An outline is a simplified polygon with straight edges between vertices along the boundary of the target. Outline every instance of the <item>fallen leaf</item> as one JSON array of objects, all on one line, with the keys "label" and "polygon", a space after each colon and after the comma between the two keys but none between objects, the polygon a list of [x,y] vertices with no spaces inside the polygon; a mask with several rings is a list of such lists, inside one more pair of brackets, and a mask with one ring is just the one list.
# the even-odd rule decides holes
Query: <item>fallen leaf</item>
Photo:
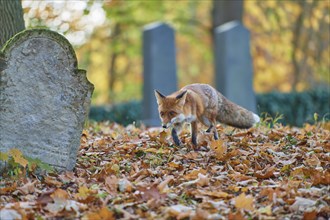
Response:
[{"label": "fallen leaf", "polygon": [[202,195],[204,195],[217,198],[225,198],[225,199],[231,196],[227,193],[220,190],[209,191],[207,190],[198,190],[197,192]]},{"label": "fallen leaf", "polygon": [[261,214],[265,214],[270,216],[271,214],[272,216],[272,206],[271,205],[267,205],[269,206],[259,208],[257,211],[257,213]]},{"label": "fallen leaf", "polygon": [[117,193],[118,186],[119,182],[118,178],[114,175],[113,175],[106,177],[105,182],[106,189],[108,193],[112,195],[116,195]]},{"label": "fallen leaf", "polygon": [[254,206],[254,198],[250,195],[246,196],[246,195],[247,194],[243,193],[241,194],[237,197],[234,198],[235,207],[239,209],[243,209],[251,211],[255,210],[254,209],[253,204]]},{"label": "fallen leaf", "polygon": [[303,216],[303,220],[316,220],[317,218],[317,212],[316,210],[312,210],[314,211],[304,212]]},{"label": "fallen leaf", "polygon": [[196,169],[194,170],[193,170],[187,174],[183,176],[184,179],[189,180],[193,180],[197,178],[198,178],[198,174],[200,173],[205,175],[207,172],[206,170],[202,169]]},{"label": "fallen leaf", "polygon": [[19,149],[13,148],[9,150],[9,153],[13,158],[15,162],[23,166],[24,167],[26,167],[28,165],[28,161],[24,158],[22,153]]},{"label": "fallen leaf", "polygon": [[9,186],[3,187],[0,188],[1,189],[0,191],[0,195],[4,195],[8,193],[10,193],[16,190],[17,188],[17,184],[15,181],[13,184]]},{"label": "fallen leaf", "polygon": [[114,220],[115,218],[114,213],[107,208],[108,207],[103,206],[100,210],[94,212],[90,212],[83,216],[82,220],[99,220],[97,219],[104,220]]},{"label": "fallen leaf", "polygon": [[166,140],[167,134],[168,133],[164,130],[160,132],[159,137],[159,142],[163,144],[167,144]]},{"label": "fallen leaf", "polygon": [[317,154],[312,154],[310,155],[306,158],[304,162],[305,162],[305,164],[311,167],[318,167],[322,164],[321,163],[319,159],[316,155]]},{"label": "fallen leaf", "polygon": [[151,185],[153,186],[147,187],[138,187],[138,192],[141,197],[142,201],[147,201],[151,199],[155,200],[156,203],[162,202],[166,199],[167,195],[165,193],[161,193],[158,188],[156,184]]},{"label": "fallen leaf", "polygon": [[264,169],[260,171],[257,171],[254,173],[254,177],[255,176],[260,179],[266,179],[274,176],[274,172],[276,167],[275,168],[275,164],[274,166],[267,165]]},{"label": "fallen leaf", "polygon": [[171,175],[169,176],[167,176],[164,181],[163,181],[157,186],[158,190],[162,193],[166,192],[166,190],[168,187],[168,183],[172,181],[173,179],[174,181],[174,177]]},{"label": "fallen leaf", "polygon": [[165,209],[165,213],[168,214],[173,217],[177,217],[177,219],[181,219],[189,217],[190,215],[193,211],[194,210],[190,207],[179,204],[175,205],[173,205]]},{"label": "fallen leaf", "polygon": [[295,201],[290,207],[290,210],[295,211],[303,211],[307,209],[307,208],[314,207],[316,205],[316,201],[314,200],[309,199],[301,197],[297,197],[296,196]]},{"label": "fallen leaf", "polygon": [[31,194],[35,192],[35,185],[37,181],[36,180],[32,182],[29,179],[28,182],[21,187],[20,187],[17,189],[25,195],[30,194]]},{"label": "fallen leaf", "polygon": [[8,161],[9,157],[10,156],[6,153],[0,151],[0,160],[4,161]]},{"label": "fallen leaf", "polygon": [[210,180],[209,179],[207,176],[202,174],[203,173],[198,173],[198,178],[196,179],[196,183],[197,185],[202,187],[205,186],[209,185]]},{"label": "fallen leaf", "polygon": [[44,180],[45,182],[46,183],[51,186],[53,185],[57,187],[61,187],[62,185],[62,183],[56,180],[54,177],[46,176]]},{"label": "fallen leaf", "polygon": [[133,188],[133,184],[125,178],[124,179],[120,179],[118,182],[118,188],[120,192],[132,192]]},{"label": "fallen leaf", "polygon": [[80,188],[79,186],[78,193],[76,193],[74,197],[80,202],[87,203],[88,203],[94,200],[95,199],[94,194],[95,196],[96,192],[92,190],[85,186],[81,186]]},{"label": "fallen leaf", "polygon": [[228,216],[228,220],[244,220],[248,219],[244,217],[240,211],[238,211],[234,213],[230,212]]},{"label": "fallen leaf", "polygon": [[224,141],[219,139],[220,140],[215,140],[210,142],[209,145],[211,149],[215,152],[215,157],[220,160],[223,160],[225,156],[225,155],[227,152],[227,147],[224,143]]}]

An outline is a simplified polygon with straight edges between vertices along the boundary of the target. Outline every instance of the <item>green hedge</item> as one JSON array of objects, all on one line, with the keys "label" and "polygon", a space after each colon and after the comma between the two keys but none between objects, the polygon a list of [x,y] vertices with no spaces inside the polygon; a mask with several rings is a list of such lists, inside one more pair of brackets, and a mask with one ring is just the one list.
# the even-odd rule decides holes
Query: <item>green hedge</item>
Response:
[{"label": "green hedge", "polygon": [[134,122],[139,124],[141,117],[142,113],[142,109],[141,102],[139,101],[132,101],[124,103],[123,103],[112,106],[92,106],[89,113],[89,117],[91,120],[98,121],[106,121],[117,122],[117,123],[125,125],[125,126]]},{"label": "green hedge", "polygon": [[297,126],[301,126],[305,123],[314,123],[314,113],[317,113],[319,117],[319,120],[329,120],[330,116],[330,92],[325,90],[315,90],[311,91],[296,93],[281,93],[275,92],[264,94],[257,94],[257,108],[259,114],[263,113],[267,113],[274,117],[278,114],[283,115],[283,119],[279,122],[286,124]]},{"label": "green hedge", "polygon": [[[325,90],[315,90],[299,93],[283,93],[275,92],[264,94],[257,94],[257,104],[258,114],[264,114],[266,113],[274,118],[279,115],[283,115],[283,118],[279,122],[283,124],[287,124],[295,126],[302,126],[305,122],[314,123],[314,113],[319,114],[319,120],[329,120],[330,116],[330,92]],[[142,106],[141,101],[130,101],[130,102],[118,104],[110,107],[100,106],[92,106],[90,112],[89,116],[91,120],[100,121],[107,121],[116,122],[125,125],[135,122],[136,123],[140,123],[142,114]]]}]

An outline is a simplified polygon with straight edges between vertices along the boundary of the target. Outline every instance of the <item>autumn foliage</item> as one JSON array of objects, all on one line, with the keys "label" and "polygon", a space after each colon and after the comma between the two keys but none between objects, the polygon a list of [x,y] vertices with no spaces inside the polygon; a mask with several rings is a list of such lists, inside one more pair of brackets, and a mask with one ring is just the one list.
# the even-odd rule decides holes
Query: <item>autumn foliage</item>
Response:
[{"label": "autumn foliage", "polygon": [[[329,156],[330,150],[330,139],[329,124],[307,125],[300,129],[276,125],[272,128],[263,125],[247,130],[242,130],[218,126],[220,140],[214,141],[211,135],[201,131],[199,135],[200,151],[192,151],[189,132],[182,132],[181,137],[185,146],[180,148],[173,145],[168,131],[156,128],[137,128],[132,125],[125,127],[115,124],[91,124],[83,133],[76,166],[73,171],[48,173],[43,170],[37,170],[14,176],[2,175],[0,181],[0,213],[1,219],[71,219],[75,218],[84,219],[280,219],[293,219],[326,219],[330,217],[329,198],[330,170]],[[16,160],[26,165],[23,156],[17,152],[12,152]]]}]

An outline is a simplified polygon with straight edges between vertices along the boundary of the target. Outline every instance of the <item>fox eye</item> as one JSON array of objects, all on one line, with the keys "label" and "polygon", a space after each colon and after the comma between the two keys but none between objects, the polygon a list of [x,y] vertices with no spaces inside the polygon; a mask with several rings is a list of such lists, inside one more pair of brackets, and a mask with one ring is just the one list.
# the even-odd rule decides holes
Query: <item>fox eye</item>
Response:
[{"label": "fox eye", "polygon": [[164,112],[160,112],[160,116],[164,116]]},{"label": "fox eye", "polygon": [[169,114],[171,116],[175,116],[176,114],[176,112],[172,111],[170,111]]}]

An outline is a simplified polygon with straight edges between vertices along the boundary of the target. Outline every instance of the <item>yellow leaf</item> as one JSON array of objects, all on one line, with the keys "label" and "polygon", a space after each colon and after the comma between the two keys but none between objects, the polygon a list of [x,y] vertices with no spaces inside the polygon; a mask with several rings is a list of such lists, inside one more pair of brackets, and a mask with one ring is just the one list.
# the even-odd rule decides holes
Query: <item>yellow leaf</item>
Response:
[{"label": "yellow leaf", "polygon": [[254,201],[252,200],[254,200],[252,196],[250,195],[246,196],[245,193],[243,193],[238,196],[239,197],[234,198],[235,203],[235,207],[239,209],[243,209],[252,211],[254,210],[253,205]]},{"label": "yellow leaf", "polygon": [[164,129],[161,133],[160,131],[160,140],[159,138],[160,143],[165,144],[166,144],[166,141],[167,133]]},{"label": "yellow leaf", "polygon": [[28,161],[24,158],[22,153],[19,149],[13,148],[9,150],[9,154],[13,157],[14,161],[15,162],[23,166],[24,167],[26,167],[28,163]]},{"label": "yellow leaf", "polygon": [[9,157],[10,156],[6,153],[0,152],[0,160],[4,161],[8,161]]},{"label": "yellow leaf", "polygon": [[220,140],[215,140],[210,142],[210,147],[215,153],[216,158],[220,160],[224,159],[224,157],[227,152],[227,147],[224,143],[224,141]]},{"label": "yellow leaf", "polygon": [[78,192],[75,196],[75,197],[83,200],[84,199],[85,199],[90,195],[91,191],[90,189],[89,189],[85,186],[81,186],[80,188],[79,186]]},{"label": "yellow leaf", "polygon": [[9,154],[14,157],[22,157],[23,156],[22,152],[18,149],[17,148],[13,148],[9,150]]}]

